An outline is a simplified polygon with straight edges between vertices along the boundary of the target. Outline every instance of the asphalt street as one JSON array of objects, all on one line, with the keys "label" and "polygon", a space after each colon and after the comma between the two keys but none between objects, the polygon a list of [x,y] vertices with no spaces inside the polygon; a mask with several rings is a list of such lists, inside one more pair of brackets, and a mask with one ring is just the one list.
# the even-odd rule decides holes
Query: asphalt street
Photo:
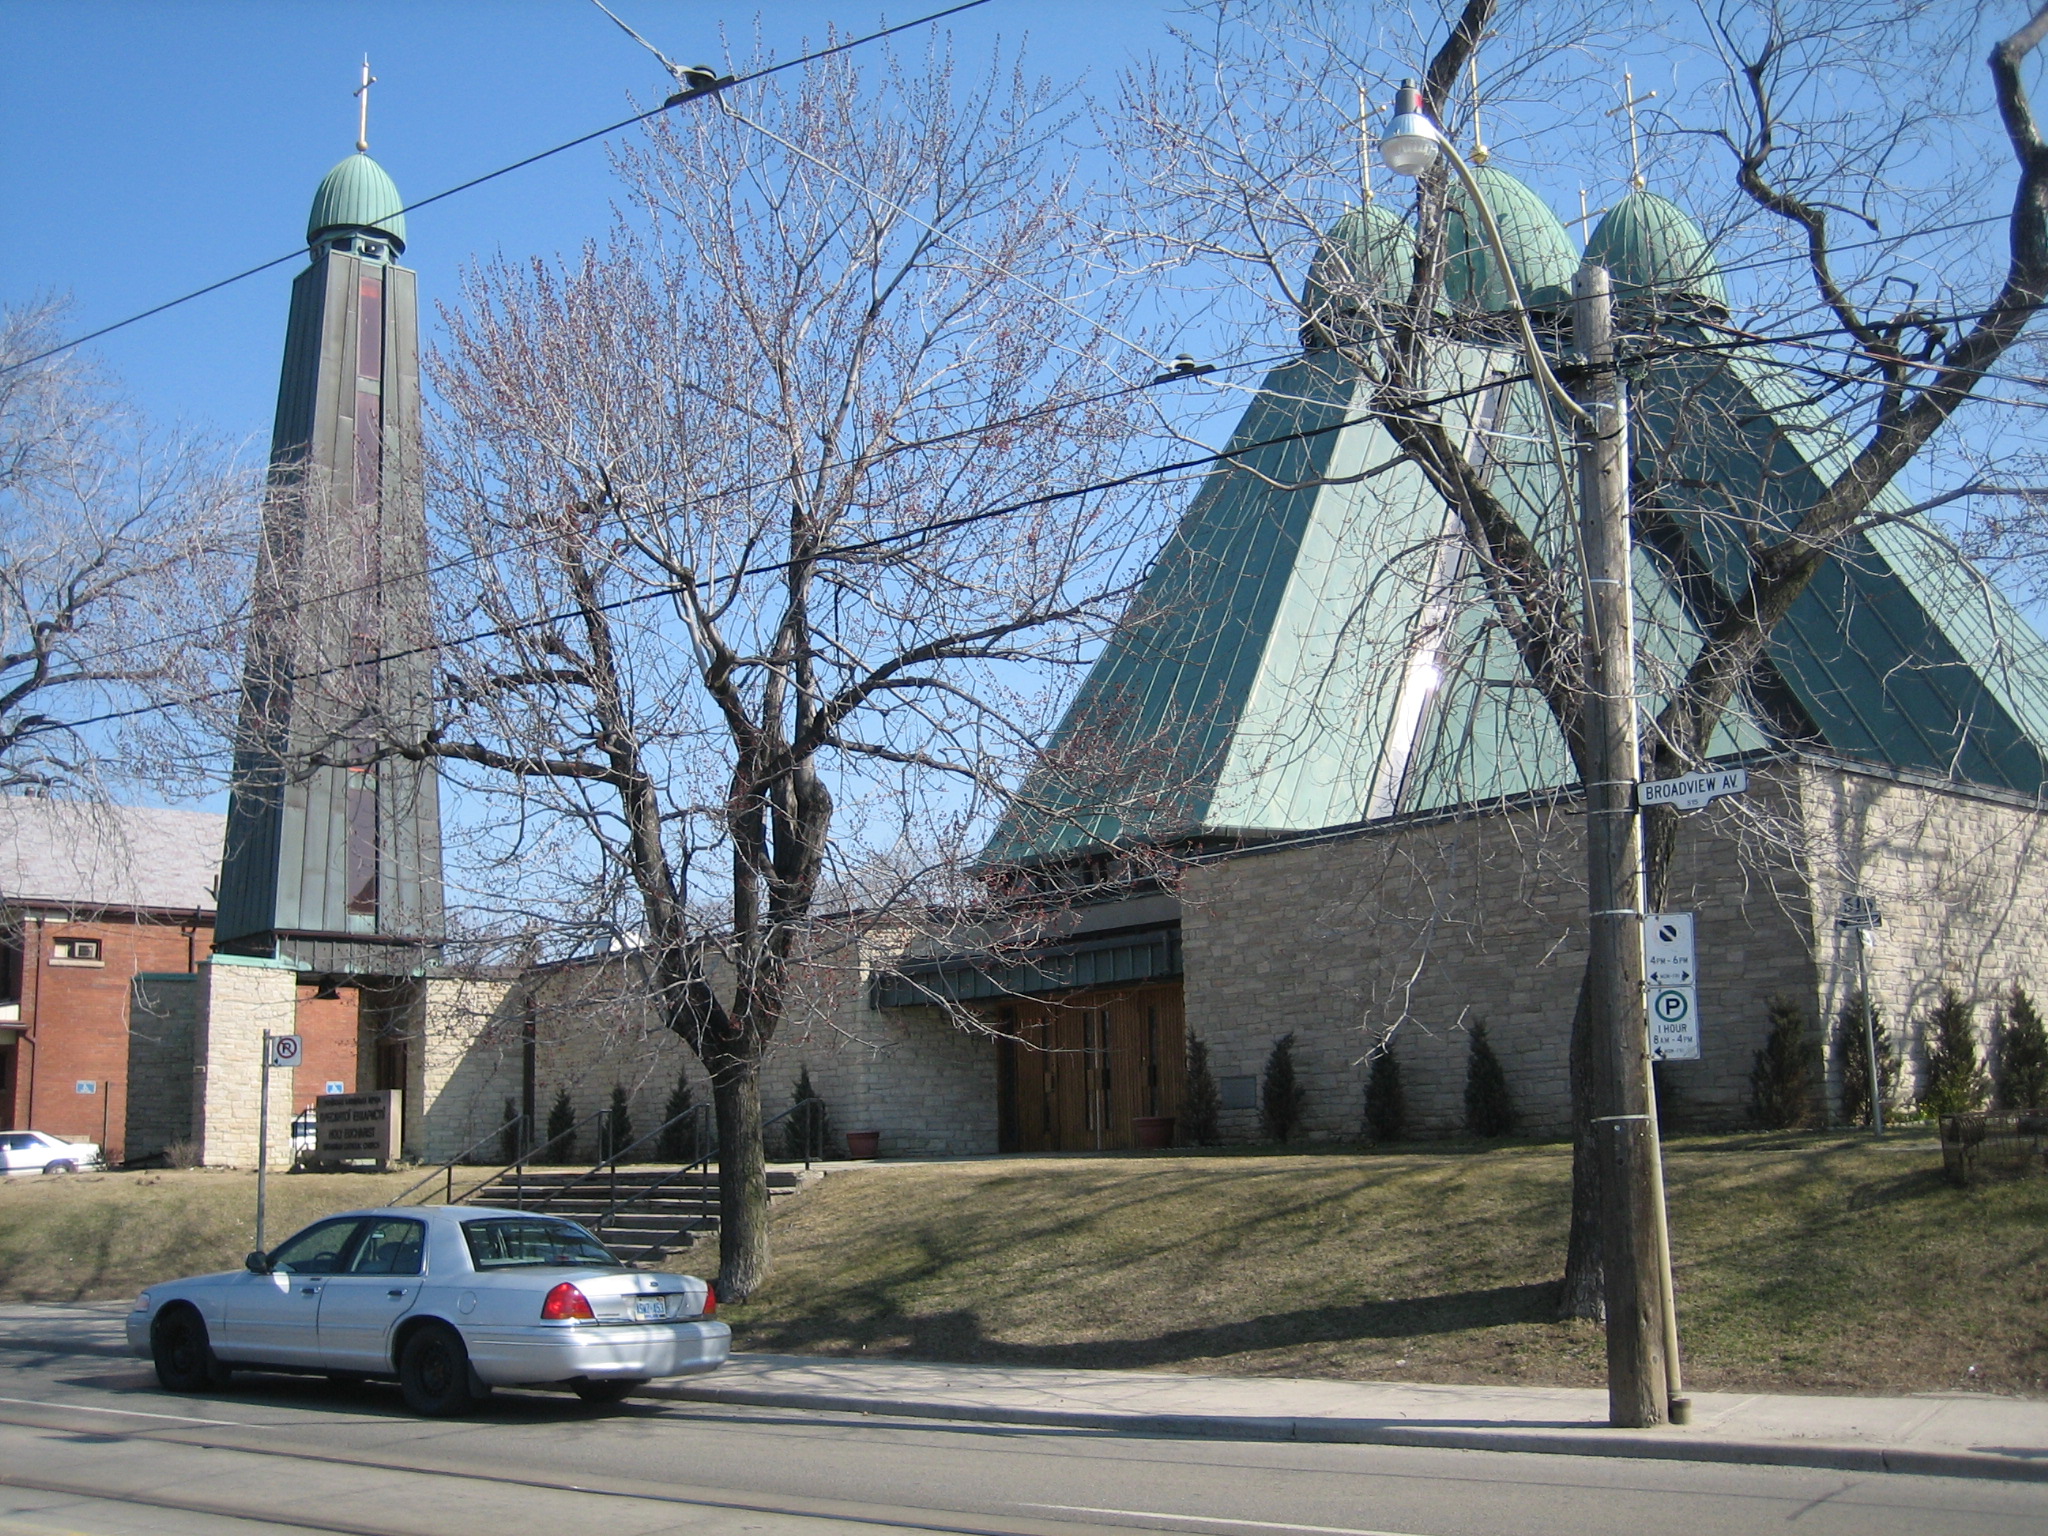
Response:
[{"label": "asphalt street", "polygon": [[1031,1536],[1134,1529],[1239,1536],[1295,1532],[1312,1536],[1717,1533],[2029,1533],[2048,1529],[2048,1484],[1456,1450],[1211,1440],[649,1402],[592,1411],[568,1396],[500,1391],[476,1418],[426,1423],[405,1414],[393,1387],[280,1377],[239,1377],[229,1391],[195,1398],[164,1395],[143,1363],[12,1347],[0,1353],[0,1536],[151,1536],[268,1531],[374,1533],[378,1536],[511,1536],[526,1531],[802,1533],[831,1529]]}]

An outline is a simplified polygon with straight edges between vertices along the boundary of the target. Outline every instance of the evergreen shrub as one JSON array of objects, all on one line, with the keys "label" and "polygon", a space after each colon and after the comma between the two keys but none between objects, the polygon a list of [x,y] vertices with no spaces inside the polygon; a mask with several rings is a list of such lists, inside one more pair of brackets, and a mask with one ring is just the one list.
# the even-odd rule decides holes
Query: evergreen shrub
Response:
[{"label": "evergreen shrub", "polygon": [[604,1160],[627,1152],[635,1139],[630,1114],[629,1096],[622,1085],[614,1084],[608,1109],[600,1124],[599,1160]]},{"label": "evergreen shrub", "polygon": [[792,1112],[782,1122],[782,1155],[787,1162],[822,1158],[832,1146],[833,1130],[825,1103],[816,1092],[808,1075],[807,1065],[802,1065],[791,1099]]},{"label": "evergreen shrub", "polygon": [[1996,1069],[1997,1100],[2002,1108],[2009,1110],[2036,1110],[2048,1108],[2048,1031],[2028,992],[2015,983],[1999,1039]]},{"label": "evergreen shrub", "polygon": [[569,1090],[565,1085],[559,1092],[550,1110],[547,1123],[548,1143],[542,1161],[560,1164],[575,1163],[577,1138],[575,1131],[577,1118]]},{"label": "evergreen shrub", "polygon": [[1299,1083],[1293,1058],[1294,1034],[1290,1033],[1276,1040],[1267,1060],[1262,1088],[1261,1107],[1262,1132],[1267,1140],[1281,1143],[1290,1142],[1299,1126],[1306,1095],[1306,1089]]},{"label": "evergreen shrub", "polygon": [[524,1149],[521,1145],[523,1128],[517,1101],[509,1097],[504,1100],[504,1119],[506,1123],[500,1134],[499,1161],[504,1164],[515,1163],[523,1154]]},{"label": "evergreen shrub", "polygon": [[1866,1008],[1875,1038],[1879,1080],[1879,1101],[1888,1111],[1895,1104],[1903,1066],[1884,1020],[1881,1007],[1858,991],[1849,995],[1838,1012],[1834,1033],[1833,1047],[1840,1075],[1840,1112],[1844,1124],[1866,1127],[1873,1123],[1869,1065],[1865,1034]]},{"label": "evergreen shrub", "polygon": [[1465,1128],[1468,1134],[1483,1138],[1495,1138],[1508,1135],[1513,1131],[1514,1111],[1505,1072],[1487,1037],[1486,1027],[1482,1021],[1472,1028],[1465,1091]]},{"label": "evergreen shrub", "polygon": [[1371,1059],[1365,1091],[1364,1118],[1365,1139],[1374,1145],[1404,1140],[1406,1128],[1405,1092],[1398,1060],[1389,1042]]},{"label": "evergreen shrub", "polygon": [[1209,1065],[1208,1047],[1198,1034],[1188,1034],[1186,1074],[1179,1119],[1179,1134],[1183,1144],[1198,1146],[1215,1145],[1220,1139],[1220,1093]]},{"label": "evergreen shrub", "polygon": [[656,1143],[660,1160],[681,1165],[695,1162],[701,1155],[699,1117],[684,1118],[694,1107],[694,1095],[687,1070],[678,1073],[677,1084],[664,1105],[664,1126]]},{"label": "evergreen shrub", "polygon": [[1921,1034],[1925,1072],[1919,1096],[1919,1106],[1932,1117],[1968,1113],[1984,1108],[1990,1088],[1981,1064],[1975,1028],[1975,1009],[1952,988],[1945,986],[1937,1003],[1922,1024]]},{"label": "evergreen shrub", "polygon": [[1808,1125],[1813,1117],[1815,1082],[1819,1074],[1819,1054],[1807,1014],[1796,1000],[1779,995],[1768,1002],[1770,1029],[1763,1047],[1756,1052],[1750,1078],[1753,1113],[1759,1127],[1772,1130],[1793,1129]]}]

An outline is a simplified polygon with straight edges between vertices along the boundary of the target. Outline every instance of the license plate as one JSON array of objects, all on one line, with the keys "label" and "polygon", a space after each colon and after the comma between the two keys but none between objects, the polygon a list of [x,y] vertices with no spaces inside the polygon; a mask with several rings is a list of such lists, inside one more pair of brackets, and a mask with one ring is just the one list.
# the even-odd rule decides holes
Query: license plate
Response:
[{"label": "license plate", "polygon": [[641,1321],[653,1321],[665,1319],[668,1315],[668,1298],[660,1295],[635,1297],[635,1318]]}]

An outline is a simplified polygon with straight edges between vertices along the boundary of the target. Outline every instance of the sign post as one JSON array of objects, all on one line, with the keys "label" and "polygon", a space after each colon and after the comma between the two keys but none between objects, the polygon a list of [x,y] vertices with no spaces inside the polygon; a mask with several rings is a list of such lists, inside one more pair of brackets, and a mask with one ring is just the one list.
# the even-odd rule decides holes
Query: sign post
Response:
[{"label": "sign post", "polygon": [[1868,953],[1875,941],[1875,930],[1882,925],[1882,914],[1876,899],[1861,895],[1845,895],[1842,901],[1836,924],[1838,931],[1854,932],[1857,940],[1859,986],[1865,1035],[1868,1091],[1874,1134],[1882,1136],[1885,1131],[1883,1093],[1875,1042],[1875,1011],[1869,988]]},{"label": "sign post", "polygon": [[266,1029],[261,1036],[263,1044],[259,1096],[258,1172],[255,1229],[255,1248],[266,1252],[265,1241],[266,1234],[270,1073],[272,1066],[295,1067],[302,1056],[303,1038],[295,1034],[274,1035]]}]

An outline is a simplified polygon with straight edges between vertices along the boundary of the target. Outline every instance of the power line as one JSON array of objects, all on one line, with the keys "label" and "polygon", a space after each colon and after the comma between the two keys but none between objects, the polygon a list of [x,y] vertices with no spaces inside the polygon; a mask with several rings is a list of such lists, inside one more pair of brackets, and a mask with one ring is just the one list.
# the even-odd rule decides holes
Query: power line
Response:
[{"label": "power line", "polygon": [[[608,613],[696,589],[785,572],[798,565],[814,564],[869,553],[894,545],[928,538],[1020,512],[1131,486],[1149,479],[1239,459],[1261,448],[1308,441],[1378,420],[1379,413],[1370,413],[1239,444],[1078,486],[1023,498],[852,543],[827,547],[803,556],[762,563],[684,583],[671,583],[599,604],[559,610],[506,625],[492,625],[468,633],[335,664],[286,674],[273,682],[301,682],[413,658],[464,645],[560,624],[587,612]],[[231,687],[58,723],[52,729],[71,731],[240,695],[243,690]],[[1421,410],[1463,399],[1514,383],[1532,381],[1533,374],[1495,376],[1479,384],[1408,403],[1411,410]]]},{"label": "power line", "polygon": [[[950,7],[740,76],[716,79],[669,97],[661,105],[551,147],[408,204],[387,216],[396,217],[411,213],[564,152],[628,128],[678,106],[876,41],[898,32],[925,25],[991,2],[987,0],[964,0]],[[303,244],[286,253],[16,362],[0,367],[0,374],[19,370],[301,257],[305,251]]]},{"label": "power line", "polygon": [[[1031,423],[1055,413],[1092,406],[1168,383],[1254,368],[1268,368],[1297,354],[1288,353],[1207,366],[1194,372],[1170,372],[1151,379],[1071,399],[1047,401],[1027,411],[929,436],[890,444],[874,456],[877,464],[896,455]],[[487,548],[427,565],[422,571],[402,577],[381,577],[351,586],[298,594],[294,600],[301,604],[327,602],[378,592],[397,582],[427,579],[543,546],[553,535]],[[143,642],[96,651],[76,659],[74,665],[89,666],[145,649],[219,635],[238,627],[237,621],[221,621],[177,631]],[[667,502],[641,509],[646,517],[664,517],[683,510],[689,505],[714,502],[789,483],[787,474],[696,493],[690,502]],[[854,465],[857,457],[824,461],[804,473],[820,474]]]}]

